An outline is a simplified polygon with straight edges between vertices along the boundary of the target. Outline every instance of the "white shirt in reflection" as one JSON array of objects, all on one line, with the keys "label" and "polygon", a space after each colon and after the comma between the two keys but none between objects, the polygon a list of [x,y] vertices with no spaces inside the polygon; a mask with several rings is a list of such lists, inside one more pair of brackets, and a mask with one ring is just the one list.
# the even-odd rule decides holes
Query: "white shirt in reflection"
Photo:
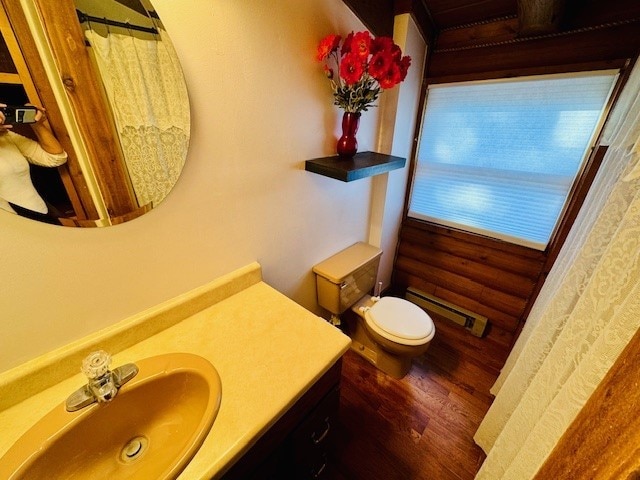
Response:
[{"label": "white shirt in reflection", "polygon": [[47,152],[35,141],[11,131],[0,133],[0,200],[0,208],[7,209],[13,211],[7,201],[36,212],[46,214],[48,210],[46,204],[33,185],[30,174],[29,163],[47,167],[54,167],[64,164],[68,158],[66,152],[58,154],[51,154]]}]

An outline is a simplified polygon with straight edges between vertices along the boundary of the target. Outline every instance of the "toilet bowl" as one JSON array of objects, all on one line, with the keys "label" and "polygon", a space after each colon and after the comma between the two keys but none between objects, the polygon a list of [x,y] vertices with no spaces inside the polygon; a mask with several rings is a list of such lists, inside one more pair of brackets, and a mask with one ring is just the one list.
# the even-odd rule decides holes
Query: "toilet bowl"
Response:
[{"label": "toilet bowl", "polygon": [[347,332],[352,340],[351,349],[392,377],[403,378],[411,368],[412,359],[426,352],[435,334],[435,327],[429,315],[416,305],[404,299],[392,297],[373,297],[369,295],[375,283],[379,261],[382,251],[375,247],[361,242],[353,245],[313,267],[316,278],[318,303],[336,316],[343,314],[347,327]]},{"label": "toilet bowl", "polygon": [[412,359],[426,352],[435,334],[435,327],[430,317],[419,307],[403,299],[392,297],[385,297],[379,298],[366,296],[351,309],[356,315],[351,317],[348,322],[350,329],[352,340],[351,348],[387,374],[395,378],[402,378],[410,371]]}]

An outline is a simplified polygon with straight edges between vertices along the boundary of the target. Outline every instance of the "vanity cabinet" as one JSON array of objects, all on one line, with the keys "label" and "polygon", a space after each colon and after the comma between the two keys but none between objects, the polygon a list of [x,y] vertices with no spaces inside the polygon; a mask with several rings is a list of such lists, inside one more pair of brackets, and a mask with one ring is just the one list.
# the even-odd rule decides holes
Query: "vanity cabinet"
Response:
[{"label": "vanity cabinet", "polygon": [[226,480],[259,480],[289,478],[304,479],[324,479],[329,465],[329,447],[336,427],[340,395],[341,360],[337,361],[259,440],[222,478]]}]

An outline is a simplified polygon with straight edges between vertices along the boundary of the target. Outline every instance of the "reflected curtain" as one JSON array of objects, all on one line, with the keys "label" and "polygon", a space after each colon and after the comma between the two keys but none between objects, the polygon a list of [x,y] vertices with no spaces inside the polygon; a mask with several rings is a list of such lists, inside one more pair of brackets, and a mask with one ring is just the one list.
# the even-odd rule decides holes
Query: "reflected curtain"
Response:
[{"label": "reflected curtain", "polygon": [[86,35],[95,52],[95,56],[113,112],[127,167],[139,205],[145,205],[152,202],[154,206],[161,202],[169,192],[179,177],[186,157],[189,138],[189,104],[183,74],[175,51],[165,32],[161,29],[155,40],[144,40],[131,35],[111,33],[105,38],[88,29]]},{"label": "reflected curtain", "polygon": [[492,390],[496,397],[473,439],[488,454],[476,478],[491,480],[532,478],[640,325],[640,68],[636,66],[609,121],[601,143],[609,146],[602,165],[578,217],[536,301],[525,326]]}]

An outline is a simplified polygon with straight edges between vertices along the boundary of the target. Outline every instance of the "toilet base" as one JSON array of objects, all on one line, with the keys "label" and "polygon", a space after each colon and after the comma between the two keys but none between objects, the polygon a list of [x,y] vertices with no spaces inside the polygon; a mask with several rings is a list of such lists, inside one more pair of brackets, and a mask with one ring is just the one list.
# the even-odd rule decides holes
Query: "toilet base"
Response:
[{"label": "toilet base", "polygon": [[403,378],[410,370],[412,363],[411,358],[401,358],[392,356],[385,352],[379,349],[373,349],[354,339],[352,339],[351,349],[377,368],[386,374],[394,378],[399,379]]},{"label": "toilet base", "polygon": [[[398,348],[409,350],[403,354],[392,353],[386,350],[379,344],[372,339],[362,324],[363,320],[354,313],[350,311],[345,313],[346,320],[349,328],[348,333],[352,340],[351,349],[383,372],[394,378],[401,379],[408,373],[411,368],[413,357],[423,353],[427,350],[428,345],[417,347],[407,347],[398,345]],[[410,350],[411,354],[407,354]]]}]

